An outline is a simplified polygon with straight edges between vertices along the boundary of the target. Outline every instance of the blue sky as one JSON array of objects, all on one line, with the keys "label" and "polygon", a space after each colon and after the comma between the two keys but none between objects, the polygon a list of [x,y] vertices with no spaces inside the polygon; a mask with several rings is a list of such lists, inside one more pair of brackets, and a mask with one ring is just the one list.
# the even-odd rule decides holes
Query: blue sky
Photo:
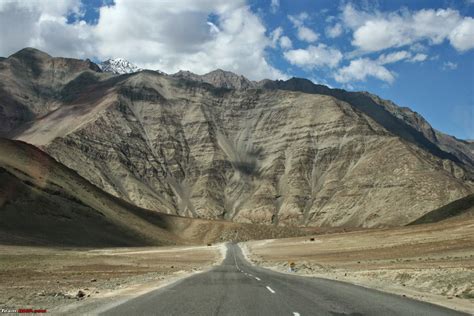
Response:
[{"label": "blue sky", "polygon": [[366,90],[419,112],[437,129],[460,138],[474,138],[474,0],[361,1],[337,0],[260,0],[256,1],[244,0],[164,0],[160,1],[138,0],[50,0],[5,0],[0,3],[0,28],[8,30],[0,35],[0,55],[6,56],[26,46],[36,47],[54,55],[100,60],[116,57],[123,57],[143,68],[157,69],[170,73],[182,69],[203,73],[219,68],[245,75],[251,79],[305,77],[317,83],[350,90]]}]

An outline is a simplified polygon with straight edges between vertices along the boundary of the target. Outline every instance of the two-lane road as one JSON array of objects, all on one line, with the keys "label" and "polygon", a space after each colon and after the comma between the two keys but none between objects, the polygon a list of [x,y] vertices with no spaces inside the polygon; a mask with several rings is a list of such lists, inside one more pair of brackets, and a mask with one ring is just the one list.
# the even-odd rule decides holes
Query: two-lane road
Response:
[{"label": "two-lane road", "polygon": [[398,315],[433,315],[465,315],[455,311],[434,305],[341,282],[279,273],[253,266],[246,261],[237,245],[228,245],[227,255],[223,263],[207,272],[192,276],[163,288],[153,291],[108,310],[100,315],[257,315],[261,316],[292,315],[296,316],[317,315],[375,315],[379,316]]}]

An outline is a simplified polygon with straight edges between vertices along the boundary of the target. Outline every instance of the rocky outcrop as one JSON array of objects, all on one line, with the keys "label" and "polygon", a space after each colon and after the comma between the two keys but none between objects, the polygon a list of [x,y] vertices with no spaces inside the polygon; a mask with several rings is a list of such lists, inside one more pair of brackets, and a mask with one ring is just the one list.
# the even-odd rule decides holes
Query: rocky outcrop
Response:
[{"label": "rocky outcrop", "polygon": [[249,80],[241,75],[237,75],[231,72],[218,69],[203,75],[197,75],[188,71],[180,71],[172,75],[177,78],[180,78],[188,80],[207,83],[219,88],[236,89],[248,89],[257,87],[257,83]]},{"label": "rocky outcrop", "polygon": [[151,71],[112,77],[85,69],[61,89],[77,80],[66,101],[59,99],[57,108],[23,126],[14,137],[40,146],[58,160],[106,191],[142,207],[167,213],[195,217],[281,225],[329,226],[386,226],[407,224],[434,209],[473,192],[472,179],[473,170],[469,162],[458,157],[458,153],[441,148],[431,137],[426,126],[418,128],[416,123],[397,116],[386,106],[382,106],[370,95],[327,88],[302,79],[251,82],[240,76],[220,71],[202,76],[184,72],[171,76]]}]

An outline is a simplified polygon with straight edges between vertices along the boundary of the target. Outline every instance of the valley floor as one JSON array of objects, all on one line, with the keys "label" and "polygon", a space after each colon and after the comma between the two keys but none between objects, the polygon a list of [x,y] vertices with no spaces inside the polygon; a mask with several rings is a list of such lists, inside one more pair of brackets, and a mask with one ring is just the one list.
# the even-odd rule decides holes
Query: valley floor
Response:
[{"label": "valley floor", "polygon": [[[474,314],[474,234],[474,219],[444,221],[436,224],[417,225],[400,228],[380,229],[313,236],[315,240],[305,237],[246,242],[243,247],[250,260],[254,263],[277,271],[340,280],[437,304]],[[291,261],[295,263],[294,272],[288,272]]]},{"label": "valley floor", "polygon": [[[333,279],[348,282],[445,306],[450,308],[472,313],[474,304],[474,290],[472,282],[474,278],[474,218],[458,220],[448,220],[435,224],[417,225],[399,228],[373,229],[290,238],[255,241],[241,243],[244,252],[254,264],[282,272]],[[79,310],[83,314],[92,311],[104,310],[122,303],[132,298],[198,272],[209,269],[222,261],[225,253],[224,244],[210,246],[148,247],[89,249],[10,246],[0,246],[0,308],[13,309],[46,309],[53,314],[73,314]],[[295,262],[294,272],[288,272],[289,262]]]},{"label": "valley floor", "polygon": [[89,249],[69,249],[37,247],[0,246],[0,309],[45,309],[53,313],[67,313],[79,306],[96,303],[103,305],[103,301],[118,300],[145,292],[160,286],[171,280],[186,276],[209,267],[221,261],[222,257],[221,246],[165,247]]}]

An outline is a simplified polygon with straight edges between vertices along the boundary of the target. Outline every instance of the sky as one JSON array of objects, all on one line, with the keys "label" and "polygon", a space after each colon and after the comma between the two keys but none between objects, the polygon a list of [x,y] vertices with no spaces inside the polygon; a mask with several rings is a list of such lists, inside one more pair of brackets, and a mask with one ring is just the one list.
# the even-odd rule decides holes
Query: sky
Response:
[{"label": "sky", "polygon": [[7,56],[25,47],[35,47],[55,56],[87,58],[97,61],[119,57],[126,59],[140,67],[172,73],[182,70],[203,74],[218,68],[241,74],[253,80],[301,77],[335,88],[358,91],[369,91],[402,106],[406,106],[424,116],[434,128],[462,139],[474,139],[474,0],[353,0],[155,0],[0,0],[0,56]]}]

